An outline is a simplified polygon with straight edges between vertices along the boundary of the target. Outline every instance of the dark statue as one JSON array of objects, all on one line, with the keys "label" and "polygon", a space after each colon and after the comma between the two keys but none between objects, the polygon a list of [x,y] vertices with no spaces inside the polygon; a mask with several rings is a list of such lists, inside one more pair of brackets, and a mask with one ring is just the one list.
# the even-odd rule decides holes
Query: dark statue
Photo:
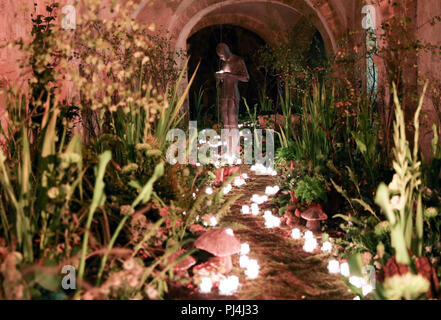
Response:
[{"label": "dark statue", "polygon": [[241,57],[232,54],[228,46],[224,43],[219,43],[217,47],[217,53],[222,62],[222,67],[220,71],[216,72],[216,77],[219,81],[219,106],[225,129],[234,129],[238,128],[238,120],[240,97],[238,86],[238,81],[247,82],[249,81],[249,75],[245,63]]}]

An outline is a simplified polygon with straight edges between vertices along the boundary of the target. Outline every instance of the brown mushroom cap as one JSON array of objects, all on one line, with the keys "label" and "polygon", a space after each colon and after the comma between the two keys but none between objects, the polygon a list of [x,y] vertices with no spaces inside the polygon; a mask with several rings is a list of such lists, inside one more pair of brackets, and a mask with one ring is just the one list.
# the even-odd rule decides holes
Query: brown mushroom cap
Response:
[{"label": "brown mushroom cap", "polygon": [[[176,264],[175,263],[174,269],[177,270],[185,270],[189,268],[194,265],[196,261],[191,255],[187,255],[187,256]],[[186,250],[180,249],[169,257],[168,262],[169,264],[172,263],[178,258],[186,252]]]},{"label": "brown mushroom cap", "polygon": [[194,245],[196,248],[204,250],[216,256],[221,257],[229,256],[240,252],[241,246],[240,242],[233,236],[227,233],[225,228],[219,228],[210,230],[201,235],[194,243]]},{"label": "brown mushroom cap", "polygon": [[320,208],[316,207],[312,207],[301,213],[301,217],[304,219],[309,221],[324,220],[328,219],[328,217]]}]

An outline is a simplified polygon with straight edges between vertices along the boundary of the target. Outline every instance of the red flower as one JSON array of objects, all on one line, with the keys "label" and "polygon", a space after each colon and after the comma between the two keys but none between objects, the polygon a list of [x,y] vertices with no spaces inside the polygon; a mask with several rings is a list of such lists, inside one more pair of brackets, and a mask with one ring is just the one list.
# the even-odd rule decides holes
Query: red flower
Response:
[{"label": "red flower", "polygon": [[395,258],[395,256],[392,256],[387,262],[383,269],[385,278],[391,277],[395,275],[403,275],[409,272],[409,268],[405,265],[397,262]]},{"label": "red flower", "polygon": [[207,230],[202,226],[197,224],[193,224],[190,229],[193,233],[205,232]]},{"label": "red flower", "polygon": [[183,218],[178,218],[175,222],[175,227],[177,227],[181,226],[183,222],[182,219]]},{"label": "red flower", "polygon": [[427,257],[419,257],[416,261],[416,267],[418,271],[419,275],[420,274],[428,280],[430,281],[432,277],[432,267]]},{"label": "red flower", "polygon": [[169,215],[170,213],[169,208],[167,207],[162,208],[160,209],[160,213],[159,213],[161,217],[164,217]]}]

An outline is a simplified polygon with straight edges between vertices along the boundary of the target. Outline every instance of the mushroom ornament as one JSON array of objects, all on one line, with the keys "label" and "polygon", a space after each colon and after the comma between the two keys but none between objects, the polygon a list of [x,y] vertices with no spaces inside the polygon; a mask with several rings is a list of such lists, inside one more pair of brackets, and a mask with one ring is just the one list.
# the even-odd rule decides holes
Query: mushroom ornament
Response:
[{"label": "mushroom ornament", "polygon": [[301,213],[301,217],[307,221],[306,227],[312,231],[319,231],[320,229],[320,221],[325,220],[329,217],[323,212],[321,208],[317,207],[312,207]]},{"label": "mushroom ornament", "polygon": [[[196,261],[191,255],[187,255],[187,256],[177,263],[174,265],[173,269],[178,276],[184,276],[188,275],[187,270],[196,263]],[[187,251],[183,249],[180,249],[169,257],[168,262],[169,264],[172,263]]]},{"label": "mushroom ornament", "polygon": [[210,230],[201,235],[194,243],[194,245],[196,248],[204,250],[220,258],[224,265],[226,270],[226,273],[230,272],[232,268],[231,255],[239,253],[241,250],[241,244],[238,239],[234,235],[232,229],[219,228]]}]

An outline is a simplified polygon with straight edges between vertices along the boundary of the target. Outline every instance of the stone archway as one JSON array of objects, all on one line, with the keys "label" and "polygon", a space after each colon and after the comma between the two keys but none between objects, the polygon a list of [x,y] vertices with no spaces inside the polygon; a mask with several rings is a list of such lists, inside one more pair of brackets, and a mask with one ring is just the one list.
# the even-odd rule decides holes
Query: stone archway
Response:
[{"label": "stone archway", "polygon": [[[252,31],[273,46],[277,44],[277,39],[287,33],[288,30],[294,30],[298,21],[307,19],[320,33],[324,41],[326,50],[329,55],[336,51],[338,38],[345,34],[348,22],[345,12],[346,8],[335,4],[340,0],[204,0],[163,1],[155,7],[149,8],[147,0],[139,0],[139,9],[132,16],[142,22],[149,23],[149,19],[154,15],[159,15],[163,23],[163,32],[166,32],[171,44],[171,48],[178,52],[187,52],[187,39],[196,32],[210,25],[229,24],[235,25]],[[178,68],[182,68],[185,62],[181,55],[177,55]],[[182,94],[187,86],[186,76],[180,87]]]},{"label": "stone archway", "polygon": [[255,33],[259,35],[265,42],[271,46],[275,46],[277,39],[277,35],[269,29],[268,24],[246,15],[240,14],[216,14],[206,17],[202,18],[194,27],[191,31],[188,37],[189,38],[194,34],[199,31],[207,27],[218,25],[233,25],[242,27]]},{"label": "stone archway", "polygon": [[[210,0],[198,1],[184,0],[177,8],[168,25],[168,30],[171,39],[177,49],[183,49],[185,46],[185,42],[191,33],[197,32],[198,26],[204,26],[204,20],[208,20],[216,15],[224,15],[228,16],[232,11],[236,14],[242,15],[241,26],[245,27],[245,21],[258,20],[261,22],[257,30],[253,30],[263,38],[269,33],[279,34],[301,17],[307,16],[322,35],[324,39],[327,51],[332,53],[336,48],[336,38],[344,32],[344,28],[348,25],[341,7],[333,5],[333,1],[290,0],[243,0],[239,1],[235,0]],[[267,14],[266,19],[259,19],[254,15],[257,6],[263,6],[267,7]],[[284,12],[277,22],[277,17],[271,16],[272,12]],[[291,19],[286,13],[291,14]]]}]

